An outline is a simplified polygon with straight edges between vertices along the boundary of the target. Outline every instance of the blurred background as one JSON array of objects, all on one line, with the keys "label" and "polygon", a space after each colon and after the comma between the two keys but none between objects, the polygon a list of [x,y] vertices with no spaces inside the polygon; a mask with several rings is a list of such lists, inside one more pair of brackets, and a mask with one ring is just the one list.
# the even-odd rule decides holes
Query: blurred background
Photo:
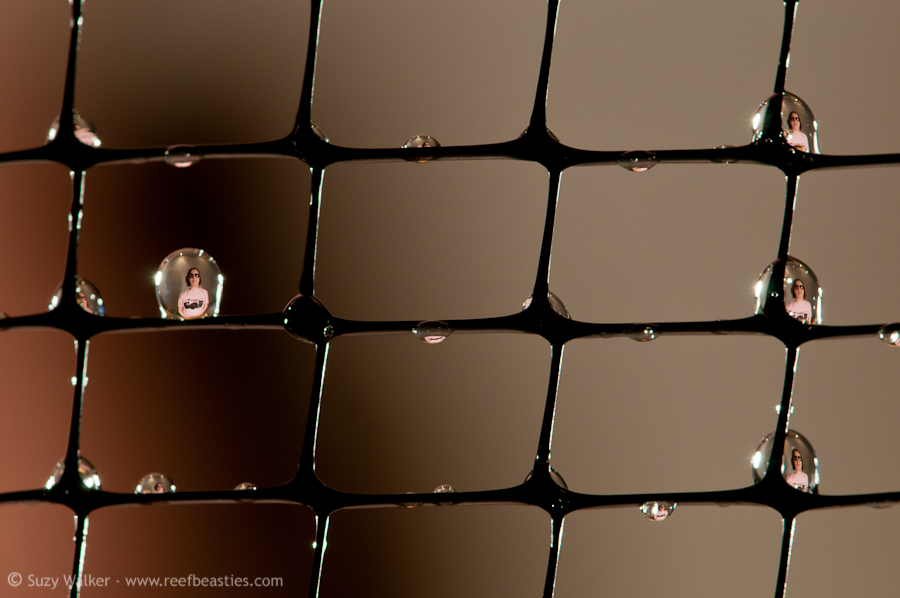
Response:
[{"label": "blurred background", "polygon": [[[371,320],[476,318],[516,313],[533,288],[547,199],[547,172],[535,163],[493,160],[333,165],[324,174],[315,294],[337,317]],[[550,350],[544,339],[523,335],[459,335],[429,346],[410,336],[338,338],[331,344],[319,425],[316,473],[334,489],[372,493],[427,492],[444,483],[464,492],[520,484],[532,467],[549,376]],[[100,335],[90,343],[81,453],[96,465],[105,490],[128,493],[147,472],[165,472],[182,491],[282,484],[296,473],[312,386],[314,350],[279,331],[207,331]],[[568,169],[562,176],[550,285],[578,321],[640,323],[738,318],[754,313],[753,285],[778,250],[786,186],[780,170],[744,164],[662,165],[640,175],[612,166]],[[784,374],[784,346],[767,336],[575,340],[565,348],[551,462],[573,490],[592,494],[735,489],[752,483],[750,459],[760,440],[774,429]],[[751,3],[563,0],[559,14],[548,98],[548,127],[568,146],[600,150],[705,148],[749,142],[752,117],[773,88],[785,9],[777,0]],[[158,0],[152,4],[91,0],[86,4],[74,107],[94,123],[104,148],[266,141],[285,136],[294,124],[307,50],[309,1]],[[312,118],[335,145],[397,148],[419,133],[447,146],[513,140],[529,125],[548,5],[543,0],[430,2],[327,0],[323,9]],[[285,159],[205,160],[183,170],[161,163],[93,167],[87,173],[79,274],[100,288],[109,317],[158,317],[152,275],[170,251],[198,247],[214,256],[225,278],[220,315],[279,312],[297,291],[307,227],[310,175],[304,163]],[[332,516],[321,589],[323,596],[541,596],[547,561],[551,519],[537,507],[481,507],[349,510]],[[566,521],[555,595],[765,596],[774,594],[782,525],[778,513],[764,508],[683,506],[663,523],[651,523],[635,508],[574,513]],[[314,515],[303,506],[245,504],[108,508],[91,514],[84,572],[123,580],[114,589],[89,588],[84,596],[239,596],[247,589],[128,589],[124,576],[278,576],[284,587],[249,591],[258,596],[306,596],[313,552]],[[882,0],[819,0],[798,7],[786,88],[806,101],[816,115],[823,154],[900,152],[900,84],[895,76],[900,5]],[[897,168],[805,173],[799,185],[790,253],[812,267],[822,285],[824,324],[900,322]],[[899,353],[873,338],[805,344],[798,363],[792,423],[817,449],[824,495],[900,490],[897,386]],[[17,329],[0,333],[0,492],[42,487],[66,448],[75,366],[71,337],[61,331]],[[0,168],[0,308],[12,317],[45,311],[64,272],[71,186],[65,166],[17,163]],[[70,6],[62,0],[0,3],[0,152],[41,146],[61,104],[69,33]],[[900,511],[858,508],[803,514],[797,522],[789,584],[791,596],[896,593]],[[59,577],[72,571],[72,512],[54,505],[0,507],[0,577],[20,571],[27,584],[3,595],[65,595],[64,589],[28,588],[27,575]]]}]

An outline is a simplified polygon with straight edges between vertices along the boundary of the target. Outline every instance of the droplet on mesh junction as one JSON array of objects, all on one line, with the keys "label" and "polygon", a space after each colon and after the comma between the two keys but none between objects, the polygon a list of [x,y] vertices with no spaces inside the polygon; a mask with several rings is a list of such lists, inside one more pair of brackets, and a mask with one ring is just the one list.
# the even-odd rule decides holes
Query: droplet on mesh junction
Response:
[{"label": "droplet on mesh junction", "polygon": [[768,300],[775,297],[780,290],[784,299],[784,306],[786,314],[803,324],[822,324],[822,301],[823,291],[815,274],[805,263],[793,257],[788,256],[785,267],[783,284],[781,289],[771,281],[772,273],[780,261],[772,262],[761,274],[755,288],[756,310],[757,314],[765,313],[766,305]]},{"label": "droplet on mesh junction", "polygon": [[[418,135],[409,139],[403,147],[404,149],[409,148],[426,148],[441,147],[441,144],[433,137],[426,135]],[[408,158],[419,163],[424,163],[432,160],[432,157],[422,156],[423,157],[412,158]]]},{"label": "droplet on mesh junction", "polygon": [[433,492],[436,493],[455,493],[458,491],[450,485],[444,484],[435,488]]},{"label": "droplet on mesh junction", "polygon": [[136,486],[135,494],[150,494],[173,493],[176,491],[176,487],[169,477],[161,473],[156,472],[145,475]]},{"label": "droplet on mesh junction", "polygon": [[[95,126],[77,110],[73,110],[73,128],[75,137],[82,143],[91,147],[100,147],[101,143]],[[58,136],[60,123],[60,119],[58,116],[53,122],[48,132],[47,139],[48,142],[52,141]]]},{"label": "droplet on mesh junction", "polygon": [[[570,314],[561,299],[552,292],[548,292],[548,300],[553,311],[565,318],[571,319]],[[524,301],[522,309],[523,311],[529,308],[533,301],[533,293]]]},{"label": "droplet on mesh junction", "polygon": [[[75,296],[77,304],[85,311],[92,314],[100,316],[105,316],[105,305],[101,295],[97,287],[90,282],[76,276]],[[48,309],[53,311],[58,306],[62,298],[62,283],[57,288],[49,304]]]},{"label": "droplet on mesh junction", "polygon": [[[550,477],[556,484],[565,489],[569,489],[568,488],[567,484],[559,472],[551,466],[549,468]],[[532,478],[533,470],[529,472],[523,482],[528,482]]]},{"label": "droplet on mesh junction", "polygon": [[[545,127],[545,130],[549,137],[554,141],[559,142],[559,138],[548,128]],[[520,139],[526,135],[529,131],[530,127],[526,127],[523,131],[518,137]]]},{"label": "droplet on mesh junction", "polygon": [[318,126],[313,123],[310,124],[312,130],[314,134],[324,142],[329,143],[329,139],[325,134]]},{"label": "droplet on mesh junction", "polygon": [[[818,459],[813,448],[810,443],[802,434],[789,429],[786,436],[784,451],[780,472],[788,484],[799,491],[809,493],[817,493],[817,488],[820,480]],[[773,432],[763,438],[751,459],[752,476],[754,483],[758,483],[764,478],[769,462],[772,451],[772,442],[775,433]]]},{"label": "droplet on mesh junction", "polygon": [[878,335],[881,340],[890,345],[896,347],[900,347],[900,324],[892,324],[882,328],[878,331]]},{"label": "droplet on mesh junction", "polygon": [[[809,106],[797,96],[786,91],[781,98],[780,112],[776,112],[769,117],[780,123],[778,134],[790,147],[796,151],[819,153],[817,130],[817,122]],[[752,121],[753,136],[751,141],[756,142],[766,137],[765,123],[769,109],[777,111],[779,94],[773,94],[762,103]]]},{"label": "droplet on mesh junction", "polygon": [[312,296],[300,294],[291,299],[283,310],[283,322],[285,329],[292,337],[302,341],[314,344],[329,340],[334,335],[334,327],[330,322],[331,316],[327,309],[319,300]]},{"label": "droplet on mesh junction", "polygon": [[658,333],[652,325],[642,325],[640,326],[636,326],[625,333],[628,338],[640,342],[647,342],[657,339]]},{"label": "droplet on mesh junction", "polygon": [[643,151],[631,151],[625,153],[617,160],[617,164],[621,167],[634,172],[645,172],[658,164],[658,159],[656,155],[651,152]]},{"label": "droplet on mesh junction", "polygon": [[[85,488],[91,490],[100,490],[101,484],[97,470],[89,460],[83,457],[79,457],[78,462],[78,472],[82,483]],[[56,463],[45,485],[45,489],[49,490],[59,483],[65,469],[65,458]]]},{"label": "droplet on mesh junction", "polygon": [[201,160],[201,156],[196,153],[196,147],[189,145],[175,145],[168,147],[164,155],[164,161],[168,164],[178,168],[186,168],[195,164]]},{"label": "droplet on mesh junction", "polygon": [[423,321],[412,329],[413,334],[420,340],[427,344],[437,344],[445,340],[453,331],[446,322],[440,321]]},{"label": "droplet on mesh junction", "polygon": [[203,250],[194,248],[183,248],[169,254],[161,263],[154,279],[157,299],[163,319],[186,320],[218,316],[224,282],[224,279],[214,258]]},{"label": "droplet on mesh junction", "polygon": [[671,503],[663,501],[649,501],[640,506],[640,510],[652,521],[663,521],[671,515],[678,503]]}]

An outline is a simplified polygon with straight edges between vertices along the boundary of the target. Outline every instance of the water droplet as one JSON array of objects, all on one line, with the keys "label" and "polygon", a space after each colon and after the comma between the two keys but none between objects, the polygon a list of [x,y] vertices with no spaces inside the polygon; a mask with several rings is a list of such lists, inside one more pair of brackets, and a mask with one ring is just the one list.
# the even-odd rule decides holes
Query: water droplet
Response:
[{"label": "water droplet", "polygon": [[324,142],[329,143],[329,139],[321,129],[315,124],[311,123],[311,129],[316,136]]},{"label": "water droplet", "polygon": [[898,501],[879,501],[877,502],[866,503],[866,507],[867,506],[871,508],[882,509],[890,508],[896,505]]},{"label": "water droplet", "polygon": [[201,156],[196,153],[196,147],[189,145],[172,145],[165,151],[164,158],[166,163],[178,168],[186,168],[195,164],[201,160]]},{"label": "water droplet", "polygon": [[[90,282],[76,276],[75,296],[77,304],[85,311],[94,315],[105,316],[105,305],[101,295],[97,287]],[[49,304],[48,309],[53,311],[58,306],[62,298],[62,283],[57,288]]]},{"label": "water droplet", "polygon": [[890,345],[896,347],[900,347],[900,324],[892,324],[882,328],[878,331],[878,335],[881,340]]},{"label": "water droplet", "polygon": [[[807,265],[798,259],[788,256],[785,266],[783,284],[780,289],[777,284],[773,285],[771,279],[773,271],[779,264],[779,259],[771,263],[761,274],[755,287],[756,313],[780,317],[783,313],[804,324],[822,324],[822,301],[823,291],[815,274]],[[783,298],[784,312],[777,306],[774,314],[766,313],[767,305],[781,306],[775,300],[780,292]]]},{"label": "water droplet", "polygon": [[653,325],[639,325],[625,332],[626,337],[639,342],[648,342],[656,339],[659,334]]},{"label": "water droplet", "polygon": [[[441,144],[433,137],[425,135],[417,135],[407,141],[403,148],[428,148],[441,147]],[[419,163],[423,163],[431,161],[434,158],[427,156],[420,156],[422,157],[410,158],[406,158]]]},{"label": "water droplet", "polygon": [[155,472],[145,475],[139,482],[136,487],[135,494],[150,494],[173,493],[176,491],[176,487],[170,478],[164,474]]},{"label": "water droplet", "polygon": [[[565,489],[569,489],[568,488],[567,484],[561,475],[551,466],[549,468],[550,477],[556,484]],[[531,479],[533,474],[533,469],[527,475],[523,483],[527,482]]]},{"label": "water droplet", "polygon": [[422,321],[417,326],[412,329],[413,334],[420,340],[427,344],[437,344],[445,340],[453,331],[446,322],[440,321]]},{"label": "water droplet", "polygon": [[[723,157],[713,160],[717,163],[729,164],[737,162],[737,160],[733,158],[727,158]],[[717,148],[722,150],[729,149],[733,149],[736,147],[732,145],[722,145]]]},{"label": "water droplet", "polygon": [[234,489],[235,491],[256,490],[257,488],[255,484],[249,482],[245,482],[237,485]]},{"label": "water droplet", "polygon": [[218,316],[224,282],[224,279],[214,258],[203,250],[194,248],[183,248],[169,254],[161,263],[154,279],[157,299],[163,319],[186,320]]},{"label": "water droplet", "polygon": [[668,518],[672,514],[678,503],[671,503],[663,501],[649,501],[640,506],[640,510],[652,521],[662,521]]},{"label": "water droplet", "polygon": [[650,152],[644,151],[631,151],[625,153],[617,160],[617,164],[621,167],[634,172],[645,172],[658,164],[658,159],[656,155]]},{"label": "water droplet", "polygon": [[[402,502],[397,505],[408,508],[412,508],[424,506],[425,503],[419,502]],[[412,492],[407,492],[404,494],[416,494],[418,493]]]},{"label": "water droplet", "polygon": [[[75,137],[82,143],[91,147],[100,147],[101,141],[98,136],[96,127],[85,117],[77,110],[73,110],[73,129]],[[48,142],[53,141],[58,135],[60,123],[60,119],[58,116],[53,122],[48,132],[47,139]]]},{"label": "water droplet", "polygon": [[775,139],[782,140],[795,151],[819,153],[817,130],[817,122],[809,106],[797,96],[786,91],[781,98],[780,112],[778,109],[778,102],[779,94],[774,94],[768,97],[760,106],[752,122],[753,135],[751,141],[756,142]]},{"label": "water droplet", "polygon": [[[820,480],[819,471],[819,464],[814,450],[809,441],[801,434],[793,430],[788,430],[785,440],[784,452],[780,472],[789,485],[800,491],[810,493],[818,493],[817,488]],[[752,475],[754,483],[760,482],[763,478],[768,467],[772,449],[772,441],[776,433],[772,432],[762,439],[751,460]]]},{"label": "water droplet", "polygon": [[[101,482],[96,469],[92,463],[87,459],[83,457],[79,457],[78,462],[78,472],[82,483],[85,488],[91,490],[99,490],[101,486]],[[49,477],[45,485],[45,489],[49,490],[59,483],[65,469],[65,460],[63,459],[56,464]]]},{"label": "water droplet", "polygon": [[329,340],[333,335],[333,327],[330,323],[331,315],[322,303],[315,297],[301,294],[294,297],[283,310],[285,330],[296,339],[313,344]]},{"label": "water droplet", "polygon": [[451,486],[446,484],[444,484],[435,488],[433,492],[436,493],[455,493],[458,491]]},{"label": "water droplet", "polygon": [[[570,314],[561,299],[552,292],[548,292],[548,301],[553,311],[559,315],[568,319],[571,319]],[[522,311],[528,309],[531,305],[533,301],[533,293],[523,303]]]},{"label": "water droplet", "polygon": [[[558,138],[549,128],[545,128],[546,132],[553,141],[559,142]],[[529,131],[530,127],[526,127],[523,131],[518,137],[520,139],[526,135]]]}]

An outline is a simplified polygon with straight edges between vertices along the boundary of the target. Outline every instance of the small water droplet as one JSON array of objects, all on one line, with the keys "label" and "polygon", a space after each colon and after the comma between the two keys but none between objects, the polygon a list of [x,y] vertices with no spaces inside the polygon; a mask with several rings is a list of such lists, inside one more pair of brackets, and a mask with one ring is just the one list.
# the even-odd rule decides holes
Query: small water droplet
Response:
[{"label": "small water droplet", "polygon": [[161,473],[156,472],[145,475],[136,486],[135,494],[150,494],[173,493],[176,491],[175,485],[169,477]]},{"label": "small water droplet", "polygon": [[668,518],[672,513],[677,505],[677,503],[671,503],[663,501],[649,501],[640,506],[640,510],[652,521],[662,521]]},{"label": "small water droplet", "polygon": [[892,324],[879,329],[878,334],[879,338],[890,346],[900,347],[900,324]]},{"label": "small water droplet", "polygon": [[444,484],[435,488],[433,492],[436,493],[455,493],[458,491],[450,485]]},{"label": "small water droplet", "polygon": [[890,508],[896,505],[898,501],[879,501],[877,502],[866,503],[866,507],[867,506],[871,508],[882,509]]},{"label": "small water droplet", "polygon": [[329,143],[329,138],[325,134],[318,126],[313,123],[311,123],[310,127],[313,132],[318,138],[327,143]]},{"label": "small water droplet", "polygon": [[[97,287],[90,282],[76,276],[76,282],[75,291],[77,304],[85,311],[94,315],[105,316],[105,305],[101,295]],[[48,307],[49,311],[57,308],[62,298],[62,284],[60,284],[55,291]]]},{"label": "small water droplet", "polygon": [[617,164],[621,167],[634,172],[645,172],[658,164],[658,159],[656,155],[651,152],[643,151],[631,151],[625,153],[617,160]]},{"label": "small water droplet", "polygon": [[189,145],[175,145],[168,147],[164,155],[164,161],[168,164],[178,168],[186,168],[195,164],[201,160],[201,156],[196,153],[196,147]]},{"label": "small water droplet", "polygon": [[[101,143],[95,126],[77,110],[73,110],[73,131],[76,138],[82,143],[90,147],[100,147]],[[48,132],[47,139],[48,142],[52,141],[58,136],[60,123],[60,119],[58,116],[53,122]]]},{"label": "small water droplet", "polygon": [[[563,488],[568,490],[567,484],[559,472],[550,465],[549,470],[551,479],[558,485]],[[533,469],[527,475],[523,483],[528,481],[532,478],[533,474]]]},{"label": "small water droplet", "polygon": [[[441,144],[433,137],[426,135],[418,135],[409,139],[403,147],[404,148],[430,148],[441,147]],[[419,163],[423,163],[431,161],[434,158],[427,156],[419,156],[421,157],[410,158],[406,158]]]},{"label": "small water droplet", "polygon": [[[83,457],[79,457],[78,462],[78,472],[83,486],[89,490],[100,490],[101,484],[97,470],[89,460]],[[49,477],[45,485],[45,489],[49,490],[59,483],[65,470],[65,460],[63,459],[56,464]]]},{"label": "small water droplet", "polygon": [[334,330],[333,326],[329,324],[324,327],[323,332],[323,337],[327,340],[332,338],[334,333]]},{"label": "small water droplet", "polygon": [[[723,158],[718,158],[714,160],[717,163],[729,164],[737,162],[737,160],[733,158],[729,158],[721,157]],[[722,145],[717,148],[723,150],[729,149],[733,149],[736,147],[732,145]]]},{"label": "small water droplet", "polygon": [[245,482],[237,485],[234,489],[235,491],[256,490],[257,488],[255,484],[249,482]]},{"label": "small water droplet", "polygon": [[648,342],[656,339],[659,335],[653,325],[642,325],[640,326],[636,326],[625,333],[626,336],[631,339],[640,342]]},{"label": "small water droplet", "polygon": [[[567,319],[571,319],[571,316],[566,307],[560,298],[552,292],[548,292],[548,301],[554,312]],[[531,305],[533,301],[533,293],[523,302],[522,311],[528,309]]]},{"label": "small water droplet", "polygon": [[412,329],[413,334],[420,340],[427,344],[438,344],[445,340],[453,331],[446,322],[440,321],[422,321],[417,326]]}]

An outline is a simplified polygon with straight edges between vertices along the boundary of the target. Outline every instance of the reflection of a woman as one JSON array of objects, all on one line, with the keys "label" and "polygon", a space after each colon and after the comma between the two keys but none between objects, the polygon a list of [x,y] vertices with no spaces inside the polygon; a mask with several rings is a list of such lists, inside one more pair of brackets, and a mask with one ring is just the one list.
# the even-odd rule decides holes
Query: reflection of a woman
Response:
[{"label": "reflection of a woman", "polygon": [[789,129],[786,139],[788,143],[795,148],[805,152],[809,152],[809,144],[807,135],[801,132],[801,122],[798,113],[791,111],[788,120]]},{"label": "reflection of a woman", "polygon": [[209,301],[208,292],[204,289],[200,287],[201,281],[199,270],[195,268],[191,268],[185,278],[188,288],[180,293],[178,299],[178,312],[181,317],[185,319],[194,319],[199,318],[205,315],[209,309]]},{"label": "reflection of a woman", "polygon": [[806,324],[811,324],[811,304],[805,300],[805,288],[804,283],[798,279],[793,282],[791,289],[794,300],[786,305],[786,310],[790,316]]},{"label": "reflection of a woman", "polygon": [[787,483],[796,489],[804,492],[808,492],[808,475],[802,471],[802,457],[798,449],[792,449],[792,459],[791,457],[792,466],[794,471],[789,475],[786,478]]}]

